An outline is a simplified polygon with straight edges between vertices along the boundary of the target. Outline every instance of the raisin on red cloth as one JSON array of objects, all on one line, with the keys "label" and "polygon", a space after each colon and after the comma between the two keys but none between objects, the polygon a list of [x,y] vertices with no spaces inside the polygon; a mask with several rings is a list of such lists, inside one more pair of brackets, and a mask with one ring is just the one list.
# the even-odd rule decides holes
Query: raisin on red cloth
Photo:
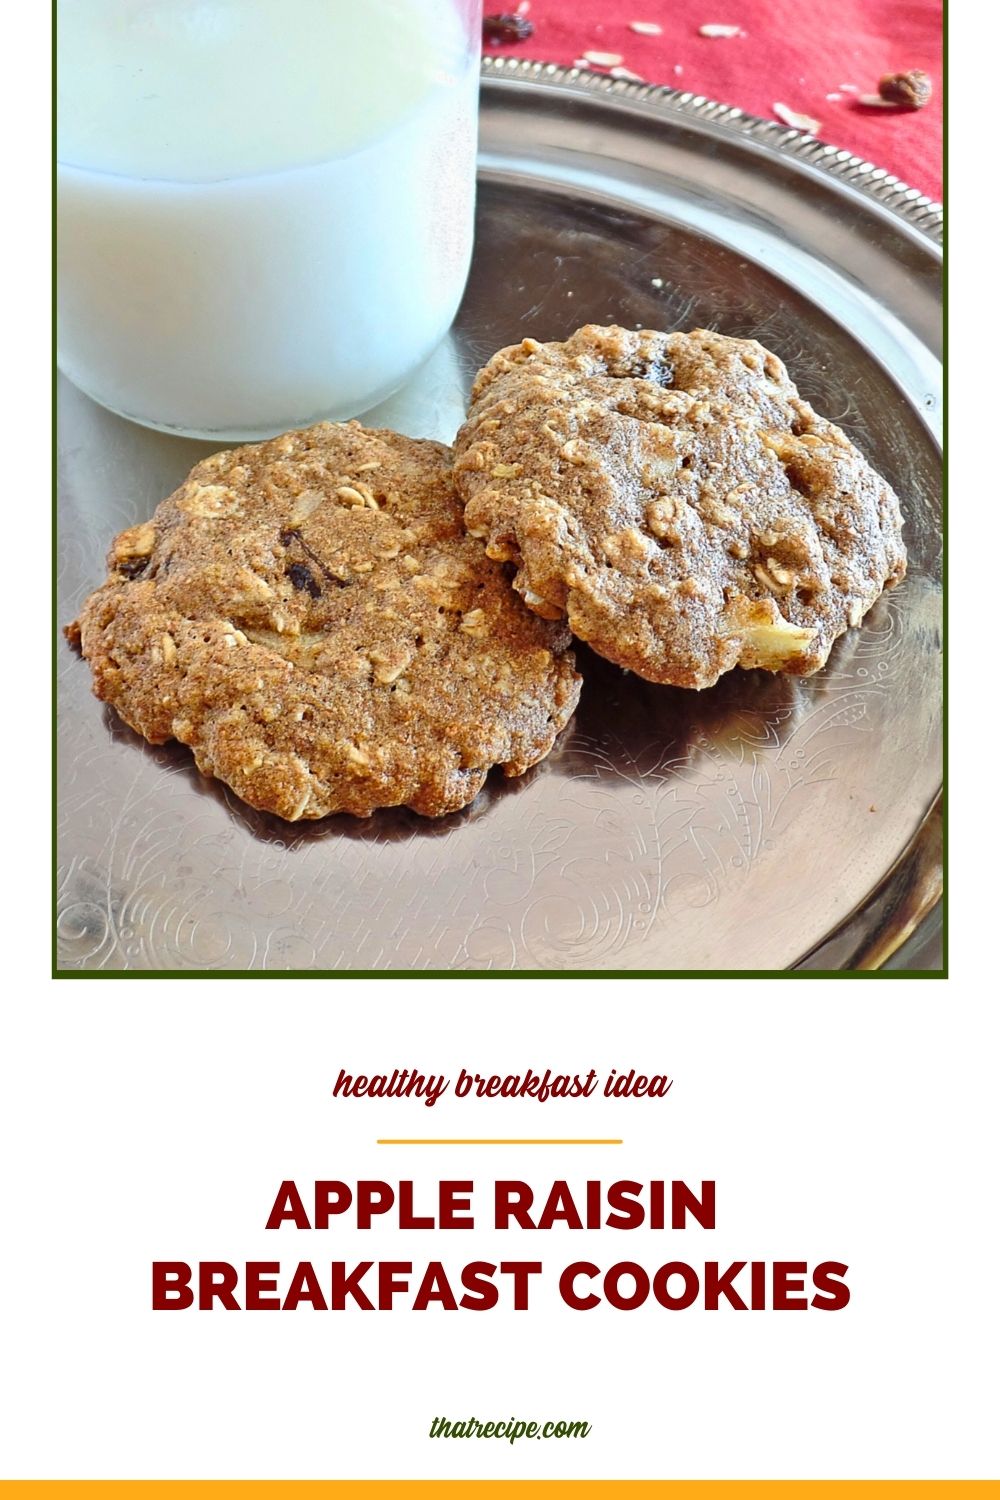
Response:
[{"label": "raisin on red cloth", "polygon": [[[714,98],[774,121],[775,102],[820,121],[819,138],[875,163],[935,199],[942,194],[942,14],[940,0],[843,0],[836,6],[803,6],[800,0],[531,0],[525,13],[535,29],[530,39],[510,46],[485,45],[486,54],[538,59],[570,66],[590,52],[621,55],[624,67],[647,81]],[[929,104],[918,110],[870,109],[857,102],[857,95],[874,95],[884,74],[926,71],[934,88]],[[738,36],[705,37],[698,30],[703,26],[739,26]],[[660,26],[660,34],[636,33],[629,25],[632,21]]]},{"label": "raisin on red cloth", "polygon": [[512,44],[524,41],[533,34],[533,23],[525,17],[512,13],[491,13],[483,16],[483,39],[485,44],[499,46]]}]

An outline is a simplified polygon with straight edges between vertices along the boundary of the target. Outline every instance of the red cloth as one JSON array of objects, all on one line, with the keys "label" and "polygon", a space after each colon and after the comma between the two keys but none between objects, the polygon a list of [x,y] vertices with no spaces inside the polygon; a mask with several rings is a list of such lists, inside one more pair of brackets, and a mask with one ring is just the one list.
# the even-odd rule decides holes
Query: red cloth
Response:
[{"label": "red cloth", "polygon": [[[707,96],[772,120],[776,102],[820,121],[819,138],[873,162],[935,199],[940,198],[942,165],[942,29],[940,0],[835,0],[807,5],[800,0],[531,0],[526,15],[536,30],[526,42],[506,47],[485,46],[484,51],[571,65],[589,51],[620,54],[624,65],[648,81]],[[918,111],[892,111],[864,107],[840,85],[852,85],[862,94],[875,94],[881,75],[920,67],[931,76],[935,93],[929,105]],[[703,24],[739,24],[742,36],[711,40],[698,34]],[[638,35],[628,27],[631,20],[659,23],[661,36]],[[485,0],[486,13],[517,12],[517,0]]]}]

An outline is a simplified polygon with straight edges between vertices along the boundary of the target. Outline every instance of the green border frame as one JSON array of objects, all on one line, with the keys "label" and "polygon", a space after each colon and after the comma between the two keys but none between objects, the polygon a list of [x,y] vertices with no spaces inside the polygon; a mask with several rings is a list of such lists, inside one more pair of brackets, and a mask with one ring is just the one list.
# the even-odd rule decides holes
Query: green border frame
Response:
[{"label": "green border frame", "polygon": [[[56,0],[50,0],[52,101],[51,180],[51,351],[52,477],[50,497],[52,529],[51,586],[52,649],[51,654],[51,748],[50,911],[51,915],[50,978],[54,980],[113,980],[203,979],[277,980],[288,979],[472,979],[505,980],[522,978],[627,979],[873,979],[877,980],[944,979],[949,978],[949,858],[948,835],[949,731],[948,699],[949,679],[948,634],[949,577],[947,456],[949,449],[948,273],[949,109],[946,97],[942,129],[944,222],[942,284],[943,382],[942,479],[943,722],[941,819],[943,892],[940,899],[942,960],[941,969],[700,969],[696,970],[546,969],[481,970],[471,969],[363,969],[269,970],[201,969],[93,970],[59,969],[58,961],[57,721],[58,655],[63,641],[57,606],[58,471],[57,420],[58,415],[56,224],[57,109],[56,104]],[[942,81],[947,80],[949,57],[946,3],[942,15]],[[920,932],[920,927],[899,946],[902,951]],[[933,909],[922,921],[934,920]],[[836,928],[821,943],[835,935]]]}]

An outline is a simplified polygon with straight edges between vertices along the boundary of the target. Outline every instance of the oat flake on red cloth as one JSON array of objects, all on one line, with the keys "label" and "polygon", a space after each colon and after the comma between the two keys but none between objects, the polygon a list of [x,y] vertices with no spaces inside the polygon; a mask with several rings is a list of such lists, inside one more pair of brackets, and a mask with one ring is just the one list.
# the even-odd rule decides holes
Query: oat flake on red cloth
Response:
[{"label": "oat flake on red cloth", "polygon": [[[534,34],[519,46],[485,47],[487,54],[517,56],[571,65],[589,52],[621,54],[624,67],[648,80],[719,100],[773,120],[775,103],[820,121],[819,138],[875,163],[937,200],[941,195],[942,151],[941,0],[840,0],[837,4],[803,5],[800,0],[530,0],[527,17],[534,25]],[[933,79],[934,95],[927,108],[911,112],[865,108],[845,84],[863,94],[875,94],[881,75],[920,67]],[[701,26],[737,26],[742,34],[732,37],[702,36]],[[660,35],[637,33],[628,24],[633,21],[659,24]],[[502,5],[486,0],[486,12],[517,11],[517,0]]]}]

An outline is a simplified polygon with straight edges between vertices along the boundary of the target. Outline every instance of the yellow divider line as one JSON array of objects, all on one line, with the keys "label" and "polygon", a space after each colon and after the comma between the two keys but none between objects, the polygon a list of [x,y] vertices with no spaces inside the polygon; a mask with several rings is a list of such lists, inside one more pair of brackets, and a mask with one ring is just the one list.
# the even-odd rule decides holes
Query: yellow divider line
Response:
[{"label": "yellow divider line", "polygon": [[968,1492],[970,1499],[1000,1494],[1000,1481],[908,1480],[667,1481],[583,1480],[502,1480],[339,1480],[319,1481],[265,1480],[80,1480],[0,1481],[0,1494],[7,1500],[48,1500],[48,1496],[84,1500],[109,1494],[115,1500],[169,1500],[198,1500],[203,1495],[210,1500],[322,1500],[380,1500],[384,1497],[399,1497],[403,1500],[455,1500],[468,1496],[475,1500],[568,1500],[583,1495],[585,1500],[626,1495],[629,1500],[752,1500],[834,1500],[895,1500],[896,1496],[917,1500]]}]

